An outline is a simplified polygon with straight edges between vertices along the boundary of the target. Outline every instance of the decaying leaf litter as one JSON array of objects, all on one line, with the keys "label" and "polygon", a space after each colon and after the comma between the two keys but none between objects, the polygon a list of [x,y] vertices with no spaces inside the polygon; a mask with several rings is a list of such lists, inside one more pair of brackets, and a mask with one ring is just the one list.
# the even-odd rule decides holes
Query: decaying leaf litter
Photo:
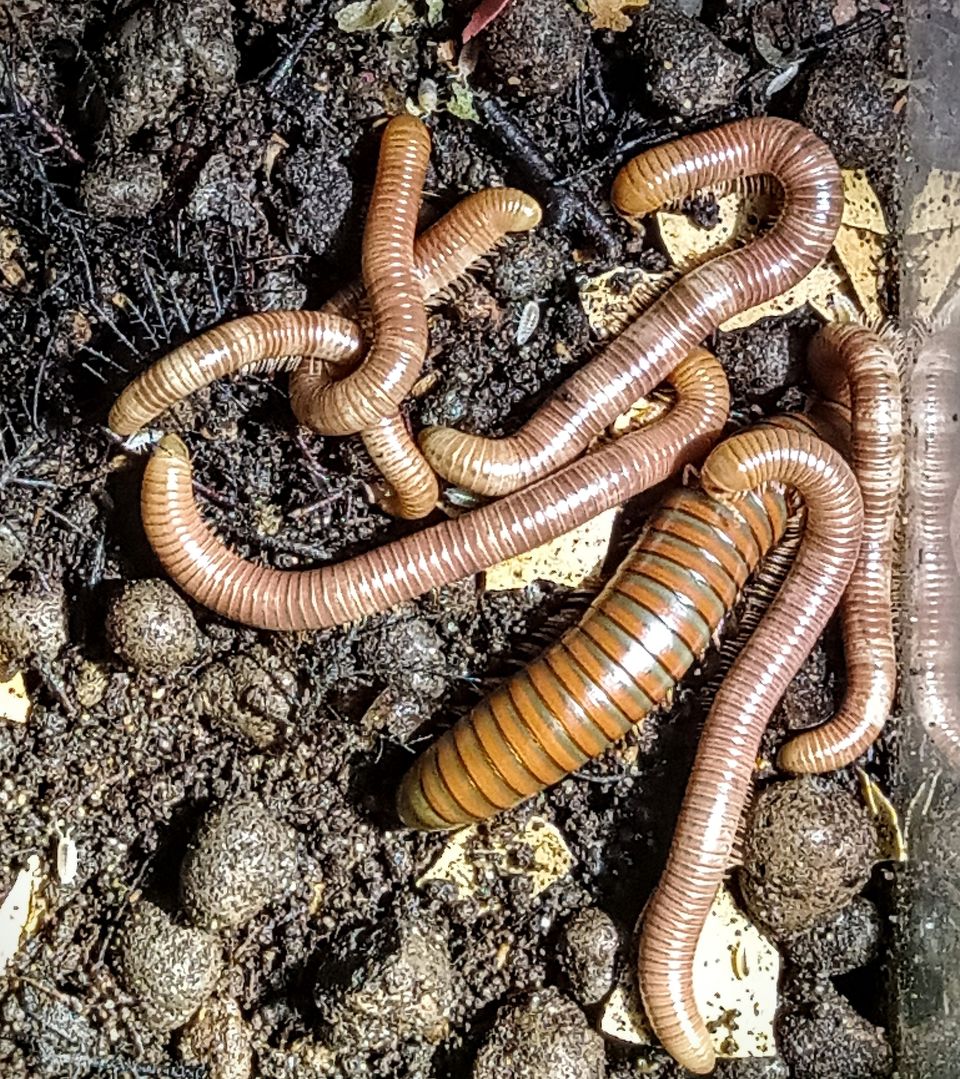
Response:
[{"label": "decaying leaf litter", "polygon": [[[877,280],[875,254],[894,217],[895,90],[860,78],[861,124],[854,139],[833,106],[845,65],[896,74],[895,20],[864,7],[851,16],[828,5],[760,4],[760,15],[679,13],[666,6],[514,2],[464,49],[459,40],[471,4],[360,4],[158,2],[119,16],[95,2],[50,7],[22,0],[0,22],[5,95],[0,132],[0,355],[7,391],[3,422],[0,642],[5,646],[3,760],[5,926],[15,926],[0,1038],[4,1074],[32,1074],[71,1054],[160,1065],[202,1057],[211,1013],[231,1032],[235,1074],[440,1075],[521,1073],[508,1032],[544,985],[578,999],[556,946],[575,913],[597,905],[629,932],[662,864],[705,702],[694,679],[673,705],[587,770],[463,843],[475,890],[430,875],[452,841],[403,835],[391,816],[390,795],[414,751],[511,669],[573,622],[608,544],[603,534],[535,562],[534,571],[462,583],[356,627],[299,637],[262,636],[189,610],[185,620],[163,590],[128,599],[124,584],[158,575],[136,520],[140,462],[107,439],[101,424],[119,387],[169,345],[225,317],[270,306],[316,305],[355,274],[379,117],[414,103],[431,123],[435,147],[425,212],[433,216],[467,192],[496,182],[523,185],[551,208],[544,228],[510,243],[432,316],[430,368],[437,380],[410,406],[413,420],[501,433],[585,357],[636,296],[637,275],[667,275],[672,260],[721,239],[732,214],[661,215],[636,237],[606,209],[612,170],[635,148],[745,112],[766,110],[806,120],[830,141],[848,175],[852,237],[816,297],[832,312],[836,295],[862,315],[892,312],[890,263]],[[370,503],[371,468],[353,442],[309,438],[291,427],[280,386],[251,378],[212,387],[164,420],[195,446],[205,514],[238,550],[285,567],[344,557],[398,532]],[[179,1035],[150,1029],[122,972],[132,924],[153,903],[162,932],[192,932],[177,885],[181,863],[209,813],[254,793],[296,838],[296,856],[276,868],[276,899],[215,941],[225,958],[213,997]],[[805,344],[817,323],[810,294],[781,317],[718,336],[740,418],[801,403]],[[779,730],[827,718],[840,685],[833,641],[816,651],[782,707]],[[543,1008],[566,1025],[538,1027],[570,1073],[596,1056],[597,1010]],[[885,1074],[886,1045],[840,996],[829,1004],[865,1074]],[[795,958],[783,981],[782,1006],[822,1058],[829,1048],[802,1018],[813,991]],[[537,189],[532,165],[475,105],[491,94],[553,172]],[[168,628],[141,658],[118,643],[120,615]],[[571,858],[542,891],[542,856],[523,836],[556,835]],[[610,1041],[598,1051],[609,1076],[632,1073],[638,1052]],[[607,569],[634,536],[643,509],[632,506],[616,520]],[[598,258],[581,210],[598,212],[614,240]],[[854,1002],[877,1024],[884,1019],[867,974]],[[845,773],[824,783],[835,798],[859,799],[857,775]],[[519,345],[516,328],[533,300],[541,313],[534,333]],[[435,1000],[435,1013],[406,1015],[410,992]],[[58,878],[58,857],[77,861],[70,884]],[[677,1071],[648,1048],[654,1075]],[[384,1017],[365,1042],[363,1016]],[[698,62],[715,73],[707,95]]]}]

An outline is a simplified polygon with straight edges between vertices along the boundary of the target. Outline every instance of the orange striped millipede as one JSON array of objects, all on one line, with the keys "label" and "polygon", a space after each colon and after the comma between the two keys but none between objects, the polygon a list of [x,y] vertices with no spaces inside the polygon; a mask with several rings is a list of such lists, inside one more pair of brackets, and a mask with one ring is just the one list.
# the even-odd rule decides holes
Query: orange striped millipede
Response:
[{"label": "orange striped millipede", "polygon": [[860,546],[863,514],[860,492],[852,471],[832,448],[810,434],[764,425],[728,438],[708,456],[700,477],[705,490],[718,499],[736,501],[765,484],[780,483],[796,490],[806,505],[804,536],[788,577],[719,690],[704,726],[665,870],[644,914],[639,951],[639,982],[647,1014],[663,1045],[680,1064],[699,1075],[711,1072],[715,1062],[714,1048],[693,996],[693,967],[696,944],[725,869],[750,786],[760,741],[770,715],[838,603],[853,570]]},{"label": "orange striped millipede", "polygon": [[359,432],[394,414],[420,374],[428,343],[428,330],[421,282],[414,270],[414,242],[423,182],[429,161],[430,141],[426,126],[412,115],[400,115],[390,120],[383,134],[375,182],[363,237],[362,275],[376,333],[370,351],[355,371],[330,385],[324,378],[318,386],[311,377],[310,365],[301,365],[291,379],[291,401],[295,415],[305,426],[325,434],[350,434]]},{"label": "orange striped millipede", "polygon": [[687,274],[600,353],[563,384],[517,433],[504,439],[483,438],[442,427],[426,429],[419,438],[424,454],[438,473],[458,485],[486,495],[504,495],[554,470],[580,453],[600,430],[663,379],[674,364],[728,318],[789,289],[814,268],[829,251],[839,224],[843,201],[841,174],[824,142],[795,123],[775,117],[740,121],[649,150],[625,165],[614,182],[612,200],[620,212],[632,216],[645,215],[698,189],[745,176],[770,174],[783,190],[783,208],[774,226],[745,247],[719,257]]},{"label": "orange striped millipede", "polygon": [[759,561],[782,536],[789,512],[782,493],[772,489],[750,494],[735,505],[722,503],[697,490],[683,488],[669,496],[649,521],[637,543],[579,625],[524,670],[512,677],[421,755],[404,778],[398,796],[398,812],[407,826],[422,829],[451,828],[485,819],[552,785],[597,755],[672,695],[675,685],[703,653]]},{"label": "orange striped millipede", "polygon": [[892,706],[896,682],[896,655],[894,645],[891,598],[894,533],[903,472],[904,446],[900,383],[896,358],[875,333],[853,324],[829,324],[815,337],[810,355],[811,371],[825,402],[843,407],[850,422],[850,458],[860,486],[864,507],[863,539],[857,563],[840,607],[848,682],[843,703],[836,715],[822,726],[799,734],[783,746],[778,757],[781,767],[795,773],[821,772],[842,767],[861,755],[879,735]]},{"label": "orange striped millipede", "polygon": [[229,619],[266,629],[285,630],[317,629],[350,621],[388,608],[443,584],[453,582],[557,536],[673,474],[686,463],[699,459],[716,438],[726,418],[730,400],[725,378],[715,358],[698,349],[670,375],[678,400],[669,412],[649,426],[601,448],[524,491],[342,563],[313,570],[283,571],[245,561],[226,548],[200,518],[193,496],[189,458],[184,442],[171,434],[162,439],[146,467],[141,494],[142,516],[146,535],[170,577],[195,600]]}]

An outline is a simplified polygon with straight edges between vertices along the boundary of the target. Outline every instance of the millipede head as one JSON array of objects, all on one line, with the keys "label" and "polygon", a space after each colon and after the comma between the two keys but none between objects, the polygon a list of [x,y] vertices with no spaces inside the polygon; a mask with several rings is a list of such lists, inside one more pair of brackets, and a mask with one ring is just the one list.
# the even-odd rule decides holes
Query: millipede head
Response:
[{"label": "millipede head", "polygon": [[154,452],[154,456],[172,458],[190,464],[189,450],[183,440],[177,434],[167,433],[159,441]]}]

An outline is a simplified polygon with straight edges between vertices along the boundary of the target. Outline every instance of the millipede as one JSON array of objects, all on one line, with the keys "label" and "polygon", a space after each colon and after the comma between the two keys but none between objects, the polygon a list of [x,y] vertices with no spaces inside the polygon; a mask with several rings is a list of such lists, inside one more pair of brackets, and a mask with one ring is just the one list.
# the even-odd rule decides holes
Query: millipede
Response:
[{"label": "millipede", "polygon": [[343,562],[310,570],[280,570],[240,558],[220,541],[201,517],[194,498],[189,452],[180,437],[168,434],[159,442],[146,466],[141,492],[141,513],[146,536],[170,578],[196,601],[228,619],[264,629],[281,630],[318,629],[353,621],[467,576],[550,540],[671,476],[684,465],[699,460],[718,437],[729,411],[729,393],[723,370],[713,356],[698,348],[669,375],[678,399],[670,410],[645,428],[612,441],[524,491]]},{"label": "millipede", "polygon": [[398,812],[406,826],[421,829],[447,829],[481,821],[545,789],[598,755],[672,695],[674,687],[703,654],[758,563],[783,535],[789,512],[783,493],[772,488],[747,496],[735,505],[722,503],[693,487],[670,494],[651,518],[630,553],[581,621],[530,665],[513,676],[423,753],[404,777],[398,795]]},{"label": "millipede", "polygon": [[429,341],[422,285],[414,267],[414,244],[423,183],[429,162],[430,138],[424,123],[407,114],[393,117],[384,129],[371,201],[368,210],[362,245],[362,278],[374,328],[374,341],[358,368],[337,381],[315,384],[308,365],[296,367],[291,378],[291,404],[299,422],[317,432],[342,435],[358,433],[394,413],[419,376]]},{"label": "millipede", "polygon": [[815,436],[794,429],[763,425],[730,437],[713,450],[702,467],[701,482],[707,494],[738,507],[749,492],[777,482],[798,493],[806,512],[803,537],[787,578],[719,689],[702,733],[663,874],[643,914],[638,957],[638,980],[647,1015],[662,1044],[681,1065],[700,1075],[712,1071],[716,1055],[692,991],[695,947],[727,865],[750,787],[761,739],[771,714],[839,602],[857,560],[862,533],[863,507],[857,480],[841,456]]},{"label": "millipede", "polygon": [[784,119],[764,117],[735,122],[645,151],[622,168],[613,185],[612,202],[626,217],[639,217],[705,187],[721,186],[744,176],[770,175],[782,189],[782,209],[773,226],[741,249],[720,256],[691,271],[564,384],[533,415],[515,434],[498,440],[442,427],[427,428],[418,437],[425,456],[441,477],[477,493],[497,497],[544,476],[577,456],[604,427],[663,379],[671,367],[726,320],[791,288],[828,254],[838,229],[843,203],[842,178],[836,162],[824,143],[804,127]]},{"label": "millipede", "polygon": [[904,465],[904,444],[900,381],[897,361],[888,345],[875,332],[851,323],[827,324],[814,338],[809,355],[811,373],[821,395],[821,407],[814,405],[810,417],[823,438],[840,431],[834,446],[848,455],[862,493],[864,512],[863,538],[857,562],[840,606],[846,670],[846,690],[840,710],[822,726],[801,733],[782,746],[777,763],[794,773],[815,773],[840,768],[861,756],[878,737],[892,708],[896,685],[896,658],[891,597],[894,555],[894,537]]},{"label": "millipede", "polygon": [[[365,299],[360,281],[343,288],[317,312],[296,310],[270,311],[241,317],[213,328],[175,348],[145,370],[124,389],[109,413],[108,426],[120,437],[132,435],[186,397],[224,376],[294,370],[305,357],[313,357],[338,370],[347,368],[360,358],[364,339],[356,320]],[[427,302],[443,293],[477,261],[494,249],[508,233],[527,230],[538,225],[542,214],[538,203],[524,192],[510,188],[490,188],[467,196],[416,239],[414,267]]]}]

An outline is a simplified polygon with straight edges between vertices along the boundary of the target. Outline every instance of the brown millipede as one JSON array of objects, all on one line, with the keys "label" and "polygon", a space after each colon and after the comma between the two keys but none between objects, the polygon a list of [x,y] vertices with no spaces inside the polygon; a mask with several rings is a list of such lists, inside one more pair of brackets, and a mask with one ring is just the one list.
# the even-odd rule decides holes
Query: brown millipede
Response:
[{"label": "brown millipede", "polygon": [[201,519],[193,496],[189,455],[183,441],[171,434],[162,439],[146,467],[141,494],[142,516],[147,537],[169,576],[195,600],[229,619],[266,629],[285,630],[317,629],[344,623],[391,607],[546,542],[667,477],[687,463],[699,459],[719,433],[728,412],[729,396],[723,371],[711,355],[698,348],[669,377],[678,394],[675,407],[648,427],[606,445],[526,490],[347,561],[313,570],[283,571],[245,561],[226,548]]},{"label": "brown millipede", "polygon": [[639,217],[700,188],[751,175],[770,174],[783,188],[783,206],[775,225],[745,247],[716,258],[690,272],[570,379],[512,436],[501,439],[485,438],[442,427],[426,429],[419,437],[422,450],[435,471],[453,483],[484,495],[504,495],[554,470],[580,453],[598,432],[665,377],[675,363],[727,319],[781,293],[797,283],[825,257],[834,241],[843,205],[842,179],[837,164],[823,142],[801,126],[783,119],[766,117],[744,120],[651,149],[624,166],[614,182],[612,199],[619,211]]},{"label": "brown millipede", "polygon": [[793,430],[764,425],[729,437],[708,456],[700,476],[704,489],[718,499],[740,500],[745,492],[776,482],[798,491],[806,507],[805,533],[788,577],[719,690],[704,727],[664,872],[643,916],[638,965],[641,992],[650,1022],[666,1049],[683,1066],[700,1075],[711,1071],[715,1062],[714,1048],[693,996],[693,964],[696,945],[727,862],[750,785],[760,741],[770,715],[838,603],[855,564],[861,540],[863,511],[859,489],[852,471],[834,450],[813,436]]},{"label": "brown millipede", "polygon": [[[289,370],[299,365],[301,356],[314,357],[344,368],[359,357],[363,339],[355,319],[363,298],[362,285],[358,282],[341,290],[319,311],[273,311],[242,317],[207,331],[164,355],[126,387],[112,408],[108,421],[111,429],[122,438],[134,433],[178,402],[221,377],[234,374]],[[542,217],[538,202],[518,189],[497,188],[470,194],[416,239],[415,268],[427,300],[443,292],[475,262],[496,247],[508,233],[534,228]]]},{"label": "brown millipede", "polygon": [[896,685],[896,667],[891,598],[895,529],[903,471],[904,445],[900,382],[896,358],[878,335],[854,324],[829,324],[815,336],[810,354],[810,366],[816,385],[827,403],[841,406],[850,422],[850,459],[862,493],[864,512],[863,540],[856,565],[840,605],[847,681],[842,707],[826,724],[799,734],[780,748],[779,766],[794,773],[822,772],[842,767],[860,756],[879,735],[891,709]]},{"label": "brown millipede", "polygon": [[603,752],[629,729],[670,698],[677,683],[704,653],[755,567],[783,533],[789,511],[781,491],[771,489],[749,494],[734,505],[717,501],[699,490],[681,488],[666,499],[648,522],[635,546],[581,621],[525,669],[513,676],[420,755],[402,782],[397,799],[398,812],[406,826],[423,829],[451,828],[483,820],[541,791]]},{"label": "brown millipede", "polygon": [[290,393],[294,414],[303,425],[325,434],[353,434],[375,425],[381,418],[394,414],[419,375],[429,342],[422,283],[414,270],[414,242],[423,183],[429,162],[430,138],[423,122],[406,113],[390,120],[384,129],[372,197],[363,236],[362,277],[374,327],[374,340],[365,358],[355,370],[336,382],[314,382],[310,365],[300,365],[291,376]]},{"label": "brown millipede", "polygon": [[[363,338],[355,320],[364,298],[360,283],[342,289],[319,312],[274,312],[238,319],[210,331],[176,349],[148,369],[123,392],[110,413],[110,426],[118,435],[129,435],[189,394],[225,375],[294,369],[306,361],[295,355],[279,357],[273,352],[280,344],[292,350],[305,343],[301,354],[324,362],[319,368],[312,367],[312,384],[318,388],[328,380],[327,368],[333,364],[343,369],[358,358]],[[443,292],[475,262],[494,249],[509,233],[533,228],[542,216],[538,202],[519,190],[491,188],[468,196],[416,240],[414,269],[427,300]],[[421,518],[432,510],[438,498],[437,478],[414,443],[398,411],[361,433],[368,452],[393,491],[380,501],[387,511],[406,518]]]},{"label": "brown millipede", "polygon": [[149,367],[125,388],[111,409],[108,420],[109,428],[121,437],[128,437],[188,395],[222,377],[242,371],[248,373],[292,370],[303,356],[315,356],[331,363],[342,363],[354,358],[361,350],[362,340],[356,323],[331,313],[320,312],[276,310],[246,316],[213,328],[177,347]]}]

